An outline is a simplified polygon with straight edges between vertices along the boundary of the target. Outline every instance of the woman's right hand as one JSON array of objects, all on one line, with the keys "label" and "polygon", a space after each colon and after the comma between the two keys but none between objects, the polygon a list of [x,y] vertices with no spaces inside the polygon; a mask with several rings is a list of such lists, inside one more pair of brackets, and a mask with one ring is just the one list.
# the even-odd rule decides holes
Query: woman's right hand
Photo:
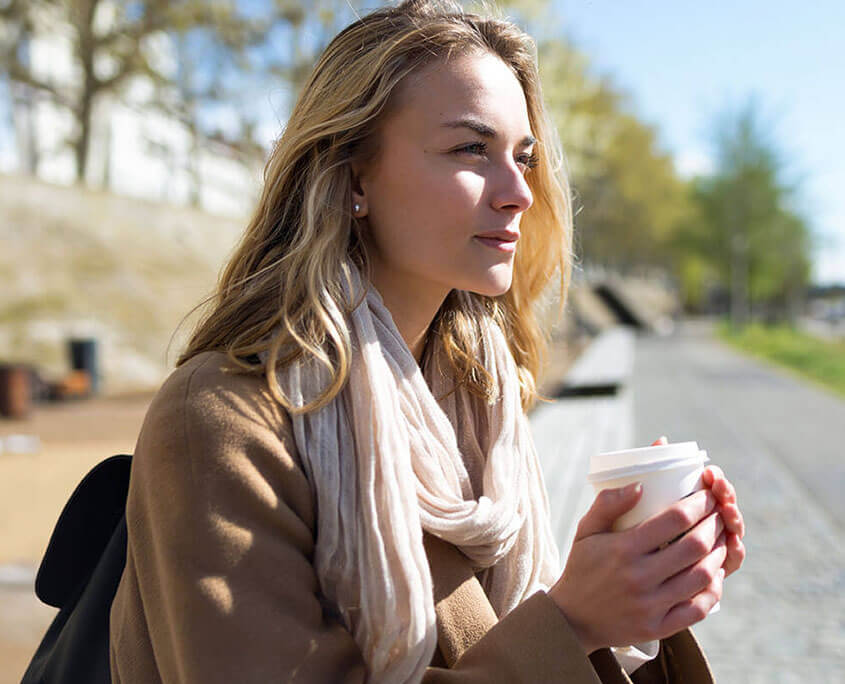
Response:
[{"label": "woman's right hand", "polygon": [[[628,645],[665,638],[703,619],[721,598],[726,552],[724,526],[713,495],[708,488],[694,493],[633,528],[619,532],[611,532],[613,521],[636,505],[642,493],[638,484],[622,488],[605,490],[599,493],[589,511],[581,520],[562,576],[549,591],[549,595],[563,612],[587,653],[603,647]],[[684,536],[664,547],[685,532]]]}]

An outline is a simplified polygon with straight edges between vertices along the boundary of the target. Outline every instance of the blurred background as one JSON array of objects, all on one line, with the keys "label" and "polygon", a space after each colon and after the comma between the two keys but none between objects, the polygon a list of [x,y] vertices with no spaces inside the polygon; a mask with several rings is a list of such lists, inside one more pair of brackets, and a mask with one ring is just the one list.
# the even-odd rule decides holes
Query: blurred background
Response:
[{"label": "blurred background", "polygon": [[[334,34],[377,3],[354,0],[0,0],[0,663],[0,682],[17,681],[54,612],[32,596],[32,579],[62,505],[88,467],[114,453],[131,453],[149,400],[170,370],[227,256],[244,228],[261,187],[263,164],[317,55]],[[763,389],[752,398],[764,426],[778,424],[787,437],[757,431],[760,461],[737,486],[765,527],[769,500],[752,498],[762,472],[783,469],[777,486],[801,503],[802,525],[841,547],[845,514],[834,500],[845,477],[839,454],[845,416],[845,139],[841,38],[845,9],[833,0],[801,4],[771,1],[693,3],[595,0],[526,0],[497,4],[536,38],[545,97],[566,152],[575,197],[578,264],[564,318],[558,320],[550,297],[547,322],[554,341],[543,385],[560,397],[570,367],[602,334],[624,325],[636,331],[637,377],[670,378],[667,387],[640,389],[639,396],[672,394],[671,378],[706,365],[706,379],[690,379],[692,391],[711,382],[715,404],[733,381]],[[795,591],[782,590],[777,614],[756,615],[753,626],[722,602],[731,639],[719,641],[719,626],[703,631],[723,681],[797,681],[807,657],[820,663],[815,681],[845,682],[845,611],[841,600],[845,579],[841,558],[827,558],[826,575],[813,574],[811,592],[795,567],[782,569]],[[783,634],[761,636],[738,655],[729,647],[773,621],[789,627]],[[670,424],[637,413],[634,436],[640,440]],[[748,420],[735,409],[732,437],[749,445]],[[821,621],[805,616],[807,601],[826,603],[829,616]],[[745,584],[755,612],[772,598]],[[802,436],[796,448],[785,448],[790,434]],[[688,344],[695,354],[669,359]],[[825,467],[811,468],[816,453]],[[783,551],[773,536],[771,553]]]}]

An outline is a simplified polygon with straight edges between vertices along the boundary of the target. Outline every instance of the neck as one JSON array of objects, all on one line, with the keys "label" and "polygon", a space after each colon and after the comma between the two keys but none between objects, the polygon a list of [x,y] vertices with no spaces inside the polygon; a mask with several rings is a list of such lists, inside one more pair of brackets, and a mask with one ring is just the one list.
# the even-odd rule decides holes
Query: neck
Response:
[{"label": "neck", "polygon": [[390,278],[373,278],[372,282],[378,291],[396,326],[416,361],[420,363],[424,350],[427,331],[449,291],[427,289]]}]

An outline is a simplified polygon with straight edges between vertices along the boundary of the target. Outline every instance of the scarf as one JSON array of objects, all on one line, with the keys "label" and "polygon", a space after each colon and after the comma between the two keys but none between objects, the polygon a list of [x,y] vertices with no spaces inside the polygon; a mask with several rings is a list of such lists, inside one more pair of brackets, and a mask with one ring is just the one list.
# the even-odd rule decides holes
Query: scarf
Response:
[{"label": "scarf", "polygon": [[[478,304],[483,346],[479,354],[498,388],[498,396],[488,405],[461,386],[456,391],[434,342],[421,371],[376,289],[365,288],[358,270],[352,266],[346,288],[351,302],[360,302],[347,317],[353,355],[349,377],[340,393],[324,408],[291,417],[295,443],[315,497],[317,525],[314,565],[324,598],[334,605],[362,651],[372,683],[420,682],[437,644],[432,578],[423,544],[423,530],[458,547],[483,574],[482,580],[494,610],[500,618],[538,589],[547,589],[559,576],[559,554],[551,532],[546,491],[526,417],[522,409],[517,369],[502,330]],[[305,357],[277,371],[280,386],[294,406],[304,406],[328,386],[329,375],[324,365]]]}]

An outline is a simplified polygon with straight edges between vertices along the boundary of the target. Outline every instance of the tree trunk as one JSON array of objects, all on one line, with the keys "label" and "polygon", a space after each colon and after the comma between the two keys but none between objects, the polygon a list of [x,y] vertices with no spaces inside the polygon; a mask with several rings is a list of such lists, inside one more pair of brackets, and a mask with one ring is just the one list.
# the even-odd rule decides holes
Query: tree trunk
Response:
[{"label": "tree trunk", "polygon": [[731,324],[736,329],[741,329],[748,323],[748,272],[747,243],[745,235],[736,230],[731,239]]},{"label": "tree trunk", "polygon": [[86,0],[75,8],[77,12],[73,19],[78,35],[77,53],[81,63],[83,76],[82,89],[75,112],[79,131],[73,143],[76,171],[75,181],[79,184],[84,184],[87,178],[93,107],[93,101],[96,94],[97,83],[94,71],[94,53],[95,47],[93,29],[93,21],[99,0]]},{"label": "tree trunk", "polygon": [[75,182],[83,185],[86,181],[87,173],[89,145],[91,126],[91,116],[92,110],[91,95],[86,91],[81,99],[78,116],[79,133],[73,143],[76,172]]},{"label": "tree trunk", "polygon": [[189,203],[191,207],[200,208],[201,204],[202,183],[200,163],[200,158],[202,150],[199,127],[196,119],[196,115],[193,106],[190,113],[191,122],[189,126],[189,133],[191,141],[188,163],[188,171],[190,179],[189,190]]}]

